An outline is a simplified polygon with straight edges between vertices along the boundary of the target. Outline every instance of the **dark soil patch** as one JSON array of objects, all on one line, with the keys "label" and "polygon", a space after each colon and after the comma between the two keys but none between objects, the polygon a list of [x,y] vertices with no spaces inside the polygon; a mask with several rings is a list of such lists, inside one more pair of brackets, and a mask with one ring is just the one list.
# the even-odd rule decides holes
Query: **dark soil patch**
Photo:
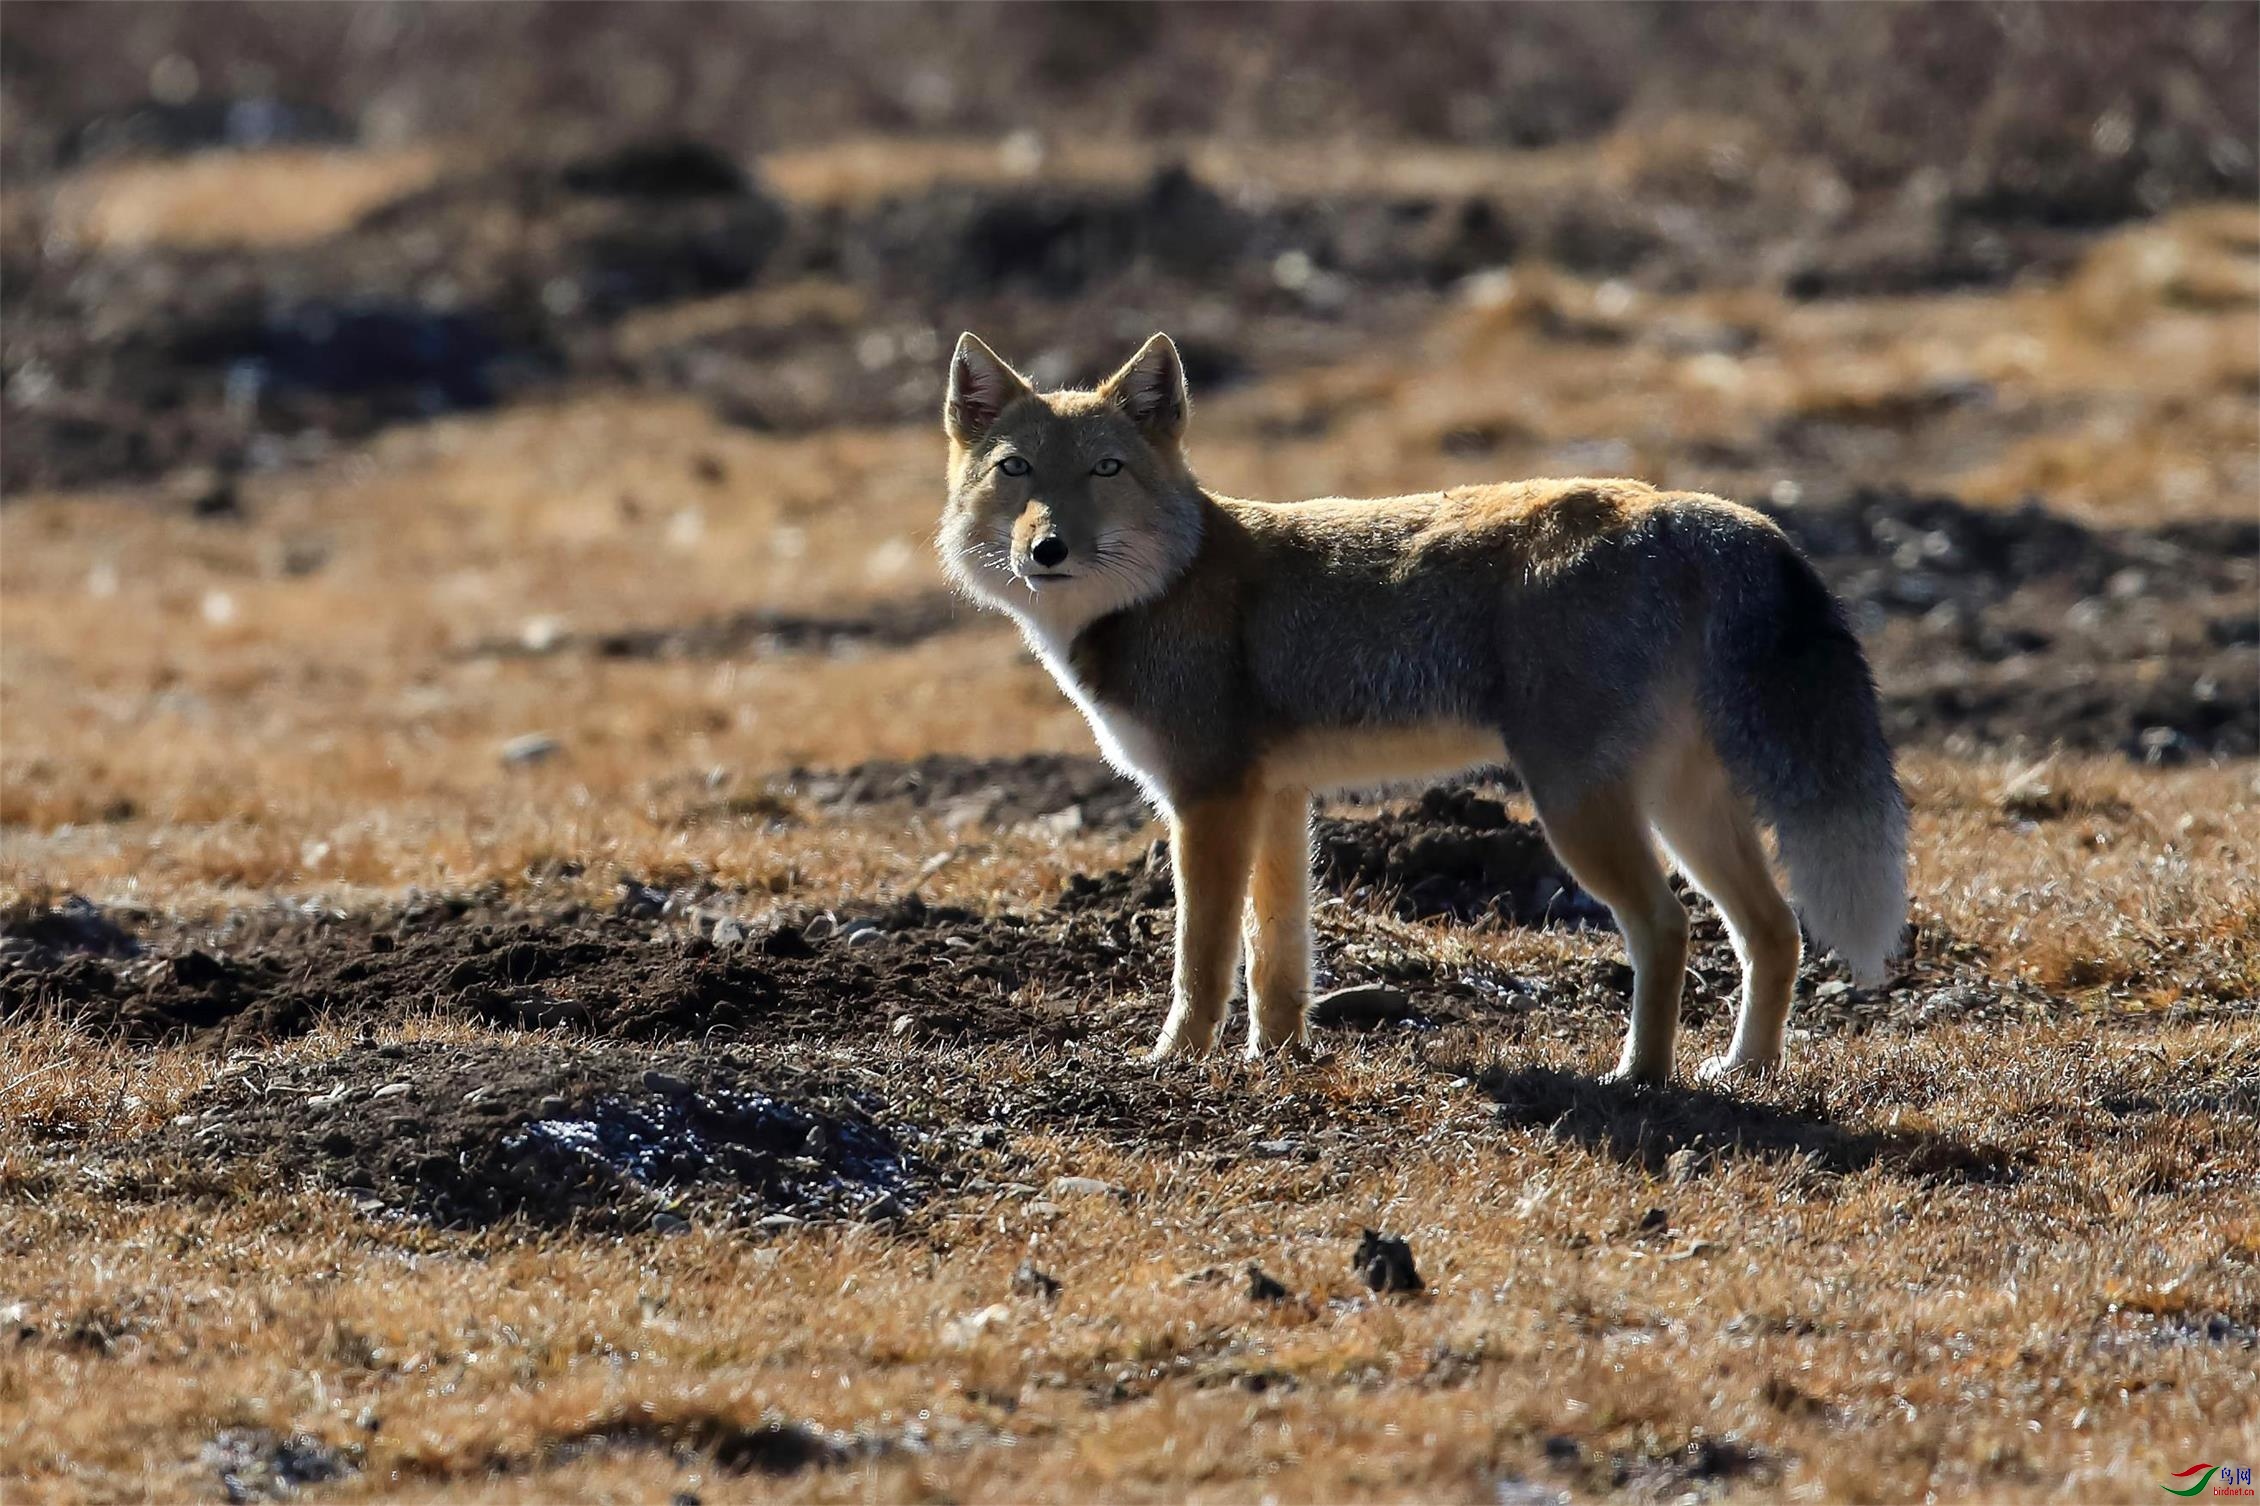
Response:
[{"label": "dark soil patch", "polygon": [[862,1435],[840,1434],[774,1414],[748,1424],[722,1414],[701,1411],[656,1418],[644,1412],[614,1416],[555,1441],[545,1452],[544,1464],[552,1464],[599,1449],[658,1449],[689,1465],[704,1457],[724,1475],[755,1473],[779,1477],[840,1465],[885,1452],[891,1441]]},{"label": "dark soil patch", "polygon": [[954,755],[933,755],[913,761],[877,760],[836,771],[795,768],[769,782],[774,793],[808,799],[831,811],[895,809],[936,817],[947,825],[976,824],[989,827],[1011,827],[1048,819],[1065,829],[1133,830],[1147,823],[1153,812],[1138,789],[1097,758],[1066,755],[1037,754],[1005,759],[975,759]]},{"label": "dark soil patch", "polygon": [[694,1223],[749,1224],[763,1217],[897,1219],[920,1203],[935,1172],[913,1148],[924,1138],[870,1092],[724,1050],[694,1055],[594,1046],[451,1045],[428,1043],[365,1047],[219,1090],[141,1147],[225,1161],[244,1155],[446,1227],[478,1227],[509,1219],[588,1230],[684,1232]]},{"label": "dark soil patch", "polygon": [[359,1448],[339,1449],[316,1436],[304,1433],[282,1436],[267,1428],[236,1427],[223,1430],[204,1446],[200,1461],[214,1471],[224,1498],[231,1502],[293,1499],[303,1487],[336,1481],[358,1470]]},{"label": "dark soil patch", "polygon": [[2036,505],[2011,510],[1976,508],[1947,497],[1861,490],[1832,505],[1775,510],[1775,517],[1819,567],[1863,631],[1883,694],[1886,726],[1896,742],[2028,751],[2060,746],[2166,763],[2260,754],[2260,524],[2226,521],[2114,530],[2091,529]]},{"label": "dark soil patch", "polygon": [[118,923],[118,916],[77,895],[72,895],[52,907],[23,901],[0,910],[0,959],[20,959],[51,966],[73,955],[119,959],[138,955],[142,947],[137,937]]},{"label": "dark soil patch", "polygon": [[1429,790],[1409,806],[1387,809],[1368,819],[1325,817],[1316,822],[1314,844],[1320,881],[1331,891],[1409,919],[1497,920],[1520,925],[1612,925],[1609,912],[1569,878],[1535,824],[1511,818],[1502,802],[1467,787],[1446,786]]},{"label": "dark soil patch", "polygon": [[740,288],[753,279],[782,238],[785,212],[726,161],[692,170],[696,147],[665,142],[625,154],[482,169],[401,198],[315,246],[219,251],[155,248],[112,255],[42,239],[38,212],[15,216],[0,252],[10,293],[5,365],[39,372],[36,398],[11,385],[5,412],[10,434],[0,489],[79,486],[198,465],[228,471],[312,457],[388,424],[498,403],[530,384],[602,366],[610,323],[633,308]]}]

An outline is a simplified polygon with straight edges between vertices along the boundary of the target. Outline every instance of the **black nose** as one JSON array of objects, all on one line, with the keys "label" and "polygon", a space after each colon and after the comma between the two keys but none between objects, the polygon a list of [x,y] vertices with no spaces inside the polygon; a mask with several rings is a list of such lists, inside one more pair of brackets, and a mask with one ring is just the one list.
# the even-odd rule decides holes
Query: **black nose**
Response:
[{"label": "black nose", "polygon": [[1031,556],[1037,565],[1047,568],[1057,566],[1067,558],[1069,550],[1064,540],[1056,534],[1047,534],[1036,541],[1031,548]]}]

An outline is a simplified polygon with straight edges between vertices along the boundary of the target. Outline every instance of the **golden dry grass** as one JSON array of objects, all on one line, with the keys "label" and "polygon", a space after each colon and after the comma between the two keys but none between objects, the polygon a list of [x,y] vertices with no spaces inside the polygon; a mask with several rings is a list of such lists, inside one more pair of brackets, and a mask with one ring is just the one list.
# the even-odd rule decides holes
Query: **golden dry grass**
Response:
[{"label": "golden dry grass", "polygon": [[[1611,1020],[1538,1017],[1509,1038],[1369,1036],[1290,1076],[1190,1066],[1251,1144],[1290,1092],[1361,1124],[1394,1105],[1393,1133],[1329,1143],[1318,1162],[1177,1154],[1070,1124],[1009,1127],[1025,1180],[1096,1175],[1127,1189],[1121,1201],[974,1190],[939,1200],[897,1235],[861,1228],[599,1239],[510,1228],[458,1235],[364,1214],[338,1192],[166,1161],[136,1143],[215,1086],[345,1050],[336,1028],[242,1054],[119,1045],[47,1022],[9,1022],[0,1100],[0,1498],[62,1501],[211,1496],[203,1444],[230,1425],[309,1433],[359,1454],[321,1499],[1007,1499],[1525,1499],[1522,1489],[1808,1500],[2147,1498],[2172,1468],[2260,1453],[2250,1334],[2260,1323],[2260,1139],[2251,1134],[2260,946],[2260,778],[2250,764],[2161,772],[2101,758],[2019,763],[1909,755],[1918,919],[1972,949],[1978,981],[2034,983],[2063,1002],[2056,1018],[1816,1032],[1755,1110],[2004,1156],[2018,1175],[1997,1182],[1805,1155],[1717,1155],[1678,1181],[1593,1140],[1500,1116],[1474,1069],[1587,1071],[1611,1049]],[[481,642],[721,618],[752,605],[841,612],[932,590],[938,444],[922,427],[766,437],[723,426],[690,401],[598,391],[387,434],[320,466],[250,479],[245,524],[195,522],[138,493],[12,498],[0,522],[0,901],[83,893],[164,927],[282,898],[371,910],[414,888],[518,890],[570,860],[593,898],[624,874],[712,879],[747,911],[901,891],[942,851],[962,850],[921,892],[974,907],[1028,907],[1142,846],[1143,836],[970,830],[805,811],[803,825],[687,820],[685,790],[718,768],[733,790],[787,765],[945,752],[1086,751],[1087,733],[1006,630],[980,624],[894,651],[651,661],[471,652]],[[1982,381],[2001,405],[2079,415],[1993,454],[1911,438],[1902,479],[2006,502],[2032,491],[2105,521],[2248,514],[2255,478],[2249,212],[2191,215],[2112,242],[2061,288],[1808,306],[1747,294],[1655,299],[1526,267],[1365,360],[1261,382],[1201,407],[1203,473],[1239,494],[1372,493],[1551,468],[1577,444],[1620,443],[1622,466],[1674,484],[1717,484],[1714,454],[1786,420],[1887,418],[1924,391]],[[778,1479],[726,1475],[664,1446],[774,1413],[888,1445],[867,1459]],[[836,199],[998,165],[991,145],[957,163],[845,148],[769,164],[786,193]],[[1617,950],[1607,933],[1469,931],[1401,927],[1428,954],[1538,972]],[[811,285],[645,316],[629,344],[752,319],[855,318],[840,290]],[[1368,1221],[1411,1236],[1432,1294],[1377,1301],[1349,1277],[1348,1244]],[[1003,1083],[1094,1069],[1092,1059],[994,1043],[944,1058],[945,1069]],[[1577,330],[1753,327],[1748,357]],[[1733,1435],[1756,1452],[1715,1480],[1687,1475],[1688,1444]],[[1010,1271],[1031,1256],[1065,1283],[1057,1306],[1009,1294]],[[1299,1295],[1279,1308],[1251,1305],[1236,1274],[1256,1259]],[[559,740],[549,762],[507,767],[500,746],[530,731]],[[1381,170],[1279,158],[1274,176]],[[1495,436],[1486,455],[1439,447],[1461,429]],[[448,1040],[469,1027],[433,1020],[397,1033]]]}]

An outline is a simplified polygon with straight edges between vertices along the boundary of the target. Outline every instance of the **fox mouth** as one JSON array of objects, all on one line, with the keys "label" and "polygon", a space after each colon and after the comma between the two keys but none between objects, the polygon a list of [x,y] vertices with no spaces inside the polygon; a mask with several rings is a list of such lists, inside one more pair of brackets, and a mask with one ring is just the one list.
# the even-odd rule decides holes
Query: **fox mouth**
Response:
[{"label": "fox mouth", "polygon": [[1075,578],[1071,573],[1060,571],[1053,572],[1021,572],[1018,577],[1024,582],[1032,586],[1042,583],[1057,583],[1070,581]]}]

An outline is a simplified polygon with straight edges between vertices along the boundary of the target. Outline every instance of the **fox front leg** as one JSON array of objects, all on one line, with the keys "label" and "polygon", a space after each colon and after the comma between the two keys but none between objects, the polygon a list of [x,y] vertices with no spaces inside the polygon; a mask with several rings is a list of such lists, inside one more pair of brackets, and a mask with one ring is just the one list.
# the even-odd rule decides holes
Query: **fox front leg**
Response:
[{"label": "fox front leg", "polygon": [[1172,817],[1172,854],[1177,905],[1173,1000],[1162,1034],[1147,1060],[1158,1061],[1178,1054],[1206,1052],[1216,1043],[1239,964],[1240,920],[1260,825],[1261,802],[1242,795],[1185,803]]},{"label": "fox front leg", "polygon": [[1251,1060],[1271,1051],[1298,1049],[1306,1040],[1312,957],[1310,918],[1311,881],[1310,794],[1298,787],[1265,795],[1260,830],[1255,847],[1245,926],[1251,1015],[1247,1054]]}]

